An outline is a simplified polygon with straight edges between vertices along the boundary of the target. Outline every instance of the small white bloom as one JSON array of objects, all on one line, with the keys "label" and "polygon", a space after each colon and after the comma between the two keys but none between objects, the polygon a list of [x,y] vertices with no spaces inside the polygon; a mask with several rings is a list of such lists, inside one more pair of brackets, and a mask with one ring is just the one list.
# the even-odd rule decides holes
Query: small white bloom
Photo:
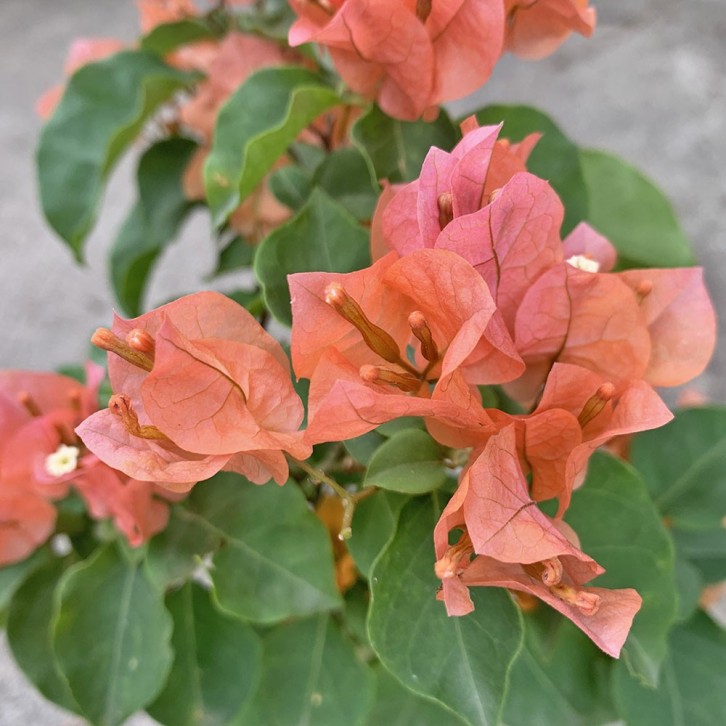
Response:
[{"label": "small white bloom", "polygon": [[69,473],[75,471],[78,465],[78,459],[80,452],[78,447],[61,444],[55,452],[47,456],[45,462],[45,470],[49,475],[59,477]]},{"label": "small white bloom", "polygon": [[566,262],[577,269],[588,272],[595,273],[599,272],[600,265],[597,261],[586,255],[575,255],[566,260]]}]

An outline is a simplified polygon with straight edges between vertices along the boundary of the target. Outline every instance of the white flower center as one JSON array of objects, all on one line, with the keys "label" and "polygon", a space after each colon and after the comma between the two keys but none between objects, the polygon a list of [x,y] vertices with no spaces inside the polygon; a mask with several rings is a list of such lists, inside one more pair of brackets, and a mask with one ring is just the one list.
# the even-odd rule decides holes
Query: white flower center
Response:
[{"label": "white flower center", "polygon": [[586,255],[575,255],[566,260],[566,262],[577,269],[588,272],[597,273],[600,268],[599,262]]},{"label": "white flower center", "polygon": [[78,447],[61,444],[55,452],[47,456],[45,462],[45,469],[48,474],[58,477],[73,472],[77,468],[80,451]]}]

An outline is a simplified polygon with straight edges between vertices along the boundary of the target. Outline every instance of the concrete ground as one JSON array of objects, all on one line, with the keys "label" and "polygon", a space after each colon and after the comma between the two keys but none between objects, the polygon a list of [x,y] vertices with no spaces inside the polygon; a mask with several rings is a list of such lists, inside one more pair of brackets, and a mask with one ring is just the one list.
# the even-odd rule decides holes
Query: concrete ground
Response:
[{"label": "concrete ground", "polygon": [[[698,381],[702,391],[717,401],[726,401],[726,236],[723,221],[726,204],[726,49],[726,5],[723,0],[594,0],[601,21],[592,40],[572,38],[556,55],[536,65],[507,58],[497,68],[490,83],[479,94],[475,104],[524,102],[544,109],[575,141],[621,154],[658,182],[670,197],[706,271],[706,278],[721,318],[721,343],[709,371]],[[60,4],[39,0],[1,0],[0,5],[0,56],[3,65],[0,116],[0,149],[5,171],[0,177],[0,327],[0,367],[47,369],[84,358],[88,334],[99,325],[109,323],[113,303],[105,281],[105,254],[132,200],[133,163],[127,162],[113,175],[98,225],[88,241],[88,265],[80,270],[43,222],[36,198],[33,155],[40,124],[33,111],[34,100],[47,88],[59,81],[66,47],[77,36],[113,36],[128,40],[135,36],[135,13],[132,0],[65,0]],[[152,285],[152,303],[208,285],[204,279],[215,259],[206,218],[200,214],[164,257]],[[75,726],[79,721],[49,706],[27,686],[4,649],[0,647],[0,726]]]}]

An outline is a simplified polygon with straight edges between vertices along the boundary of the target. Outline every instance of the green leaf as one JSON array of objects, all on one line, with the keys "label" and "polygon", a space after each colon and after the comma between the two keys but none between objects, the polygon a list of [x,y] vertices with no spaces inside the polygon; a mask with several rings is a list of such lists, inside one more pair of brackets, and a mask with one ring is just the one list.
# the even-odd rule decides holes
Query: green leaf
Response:
[{"label": "green leaf", "polygon": [[445,483],[447,476],[443,463],[444,449],[425,432],[417,429],[409,429],[398,432],[382,445],[371,458],[364,482],[365,486],[371,486],[407,494],[422,494],[435,490]]},{"label": "green leaf", "polygon": [[31,556],[20,562],[0,567],[0,611],[3,611],[8,605],[11,599],[18,588],[31,573],[48,561],[48,553],[46,549],[38,549]]},{"label": "green leaf", "polygon": [[173,659],[169,643],[172,630],[171,619],[164,607],[161,592],[147,580],[140,563],[132,563],[120,555],[114,547],[108,546],[89,559],[69,569],[63,578],[56,592],[56,613],[53,629],[53,644],[60,669],[84,715],[94,724],[101,726],[115,726],[153,700],[165,683]]},{"label": "green leaf", "polygon": [[261,642],[253,629],[241,621],[224,616],[212,606],[209,593],[200,587],[189,583],[166,600],[174,621],[172,644],[176,656],[165,688],[147,711],[154,719],[168,726],[224,726],[234,718],[253,694],[259,679],[262,660]]},{"label": "green leaf", "polygon": [[386,668],[407,687],[418,694],[441,703],[473,725],[495,723],[500,715],[507,687],[509,670],[522,645],[522,621],[519,611],[504,590],[492,588],[474,588],[471,593],[477,610],[466,617],[448,617],[443,604],[434,597],[440,584],[434,573],[435,556],[431,534],[440,513],[429,498],[419,498],[408,503],[401,513],[397,532],[374,566],[371,580],[372,596],[368,624],[371,644]]},{"label": "green leaf", "polygon": [[566,519],[580,536],[582,549],[606,569],[605,573],[593,581],[593,585],[610,588],[635,588],[644,600],[623,650],[624,658],[633,673],[647,684],[656,685],[661,665],[666,653],[666,638],[677,616],[677,592],[675,583],[673,546],[642,480],[632,467],[619,460],[604,454],[595,454],[591,461],[585,485],[575,492]]},{"label": "green leaf", "polygon": [[312,176],[298,165],[288,165],[274,171],[268,179],[269,188],[278,200],[292,210],[297,211],[307,200],[312,190]]},{"label": "green leaf", "polygon": [[59,559],[48,563],[31,574],[14,595],[8,615],[7,631],[8,643],[17,664],[42,695],[51,701],[70,711],[80,713],[79,707],[74,700],[68,685],[62,677],[57,665],[51,642],[51,620],[53,613],[54,592],[64,569],[63,564]]},{"label": "green leaf", "polygon": [[598,649],[581,630],[550,608],[539,606],[534,613],[525,614],[525,647],[515,662],[511,674],[510,687],[503,720],[509,726],[563,726],[591,726],[617,720],[609,688],[611,659]]},{"label": "green leaf", "polygon": [[357,658],[352,643],[328,615],[323,614],[316,617],[274,627],[264,635],[263,673],[261,682],[251,709],[243,712],[236,724],[262,726],[355,726],[363,724],[373,698],[373,680],[371,671]]},{"label": "green leaf", "polygon": [[141,305],[148,278],[158,257],[167,245],[173,241],[187,215],[194,205],[185,197],[182,185],[182,177],[190,159],[197,148],[196,142],[182,138],[173,138],[159,142],[148,149],[140,159],[137,174],[139,197],[123,225],[111,251],[110,264],[110,275],[116,297],[128,315],[137,317],[142,311]]},{"label": "green leaf", "polygon": [[629,726],[664,726],[668,725],[707,726],[726,722],[726,690],[723,686],[723,675],[726,671],[726,634],[702,612],[697,612],[691,621],[674,629],[669,640],[669,653],[663,665],[662,677],[657,689],[646,688],[630,675],[622,663],[616,664],[614,671],[614,694],[621,716]]},{"label": "green leaf", "polygon": [[189,512],[197,516],[206,528],[223,538],[223,546],[213,557],[212,577],[217,601],[224,610],[239,617],[263,623],[271,623],[293,616],[302,616],[339,607],[342,601],[335,585],[332,551],[328,535],[322,523],[309,509],[306,501],[299,489],[292,481],[281,488],[275,485],[257,486],[234,474],[221,474],[195,488],[189,502]]},{"label": "green leaf", "polygon": [[187,581],[198,567],[203,556],[217,550],[222,542],[222,536],[209,528],[194,515],[187,512],[183,505],[172,506],[170,519],[165,529],[149,542],[146,560],[147,573],[151,579],[162,591],[172,585],[178,585]]},{"label": "green leaf", "polygon": [[698,529],[721,528],[721,523],[726,514],[726,407],[705,407],[685,410],[677,414],[674,420],[664,427],[637,435],[632,444],[632,462],[641,473],[661,513],[668,518],[671,527],[681,529]]},{"label": "green leaf", "polygon": [[384,436],[375,430],[359,436],[342,442],[348,453],[358,462],[366,466],[379,447],[388,439]]},{"label": "green leaf", "polygon": [[223,106],[217,118],[212,148],[205,166],[205,185],[209,204],[215,224],[221,225],[259,183],[301,131],[320,114],[340,102],[338,95],[317,75],[301,68],[278,68],[264,68],[251,75]]},{"label": "green leaf", "polygon": [[703,578],[698,568],[682,557],[677,557],[675,564],[675,572],[679,598],[678,621],[681,622],[688,620],[693,614],[698,606],[700,597],[704,586]]},{"label": "green leaf", "polygon": [[378,726],[382,724],[389,726],[463,726],[464,722],[457,716],[433,702],[420,697],[403,686],[383,668],[379,666],[375,670],[377,682],[376,701],[368,722],[369,726]]},{"label": "green leaf", "polygon": [[349,551],[358,569],[366,578],[370,579],[371,571],[375,560],[393,536],[401,509],[410,498],[394,492],[380,491],[357,503],[352,522],[352,536],[346,543]]},{"label": "green leaf", "polygon": [[565,217],[562,229],[562,236],[566,235],[580,222],[588,217],[588,196],[578,147],[564,135],[560,129],[547,115],[532,107],[517,105],[492,105],[475,113],[480,124],[495,124],[505,122],[500,136],[518,142],[530,133],[539,132],[544,134],[535,147],[526,164],[528,171],[549,181],[564,203],[565,209]]},{"label": "green leaf", "polygon": [[220,252],[217,266],[214,272],[215,276],[240,269],[250,267],[253,263],[256,247],[243,238],[238,236],[231,240],[229,244]]},{"label": "green leaf", "polygon": [[673,530],[672,532],[678,554],[686,559],[697,568],[706,584],[713,584],[726,579],[726,529],[722,528],[706,530]]},{"label": "green leaf", "polygon": [[59,106],[41,134],[37,155],[37,160],[42,207],[49,224],[68,244],[78,260],[82,259],[83,242],[95,222],[106,178],[121,154],[139,133],[147,120],[159,106],[181,88],[193,81],[196,76],[167,66],[155,54],[142,51],[124,51],[104,60],[84,66],[71,78]]},{"label": "green leaf", "polygon": [[380,192],[378,185],[372,176],[367,160],[357,148],[342,148],[330,153],[313,174],[312,183],[326,191],[328,195],[340,203],[351,215],[360,220],[371,220]]},{"label": "green leaf", "polygon": [[310,271],[347,272],[360,269],[370,264],[369,241],[368,234],[349,213],[320,189],[315,189],[306,204],[291,220],[274,230],[259,246],[255,260],[255,273],[262,287],[267,307],[279,321],[291,326],[290,295],[287,280],[287,274]]},{"label": "green leaf", "polygon": [[141,39],[140,46],[143,51],[148,51],[163,57],[180,46],[204,40],[215,40],[215,34],[210,24],[202,18],[188,18],[174,22],[161,24],[152,29],[146,36]]},{"label": "green leaf", "polygon": [[618,157],[604,152],[592,150],[581,150],[581,159],[589,202],[588,222],[610,240],[619,252],[621,267],[675,267],[693,265],[694,260],[690,245],[679,224],[669,201],[653,183],[636,169]]},{"label": "green leaf", "polygon": [[393,182],[410,181],[418,177],[423,160],[431,147],[435,146],[449,151],[461,137],[443,108],[434,122],[402,122],[389,117],[374,105],[369,111],[355,122],[351,131],[352,140],[369,158],[374,171],[373,176],[377,179],[385,178]]}]

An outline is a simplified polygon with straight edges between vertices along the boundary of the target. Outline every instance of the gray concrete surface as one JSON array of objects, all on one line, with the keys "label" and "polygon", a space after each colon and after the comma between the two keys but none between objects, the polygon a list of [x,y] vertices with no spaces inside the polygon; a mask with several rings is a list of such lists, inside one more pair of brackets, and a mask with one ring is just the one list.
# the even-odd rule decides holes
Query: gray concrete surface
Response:
[{"label": "gray concrete surface", "polygon": [[[525,102],[547,111],[575,141],[620,153],[657,181],[670,196],[703,265],[721,320],[721,341],[726,340],[726,236],[723,223],[726,195],[726,0],[595,0],[601,20],[592,40],[573,38],[553,57],[536,65],[505,58],[476,102]],[[59,80],[66,47],[75,36],[103,35],[133,39],[136,15],[131,0],[0,0],[0,56],[2,60],[0,122],[0,146],[4,168],[0,178],[0,366],[45,369],[83,358],[89,332],[109,321],[112,302],[105,280],[105,254],[130,204],[133,163],[125,162],[112,179],[97,228],[88,241],[88,266],[80,270],[41,219],[36,198],[32,156],[40,124],[33,112],[34,99]],[[165,256],[151,288],[152,303],[204,286],[204,277],[215,260],[206,219],[200,214]],[[79,721],[52,708],[26,686],[0,642],[0,726],[75,726]],[[726,401],[726,344],[721,343],[712,365],[698,385],[715,400]]]}]

